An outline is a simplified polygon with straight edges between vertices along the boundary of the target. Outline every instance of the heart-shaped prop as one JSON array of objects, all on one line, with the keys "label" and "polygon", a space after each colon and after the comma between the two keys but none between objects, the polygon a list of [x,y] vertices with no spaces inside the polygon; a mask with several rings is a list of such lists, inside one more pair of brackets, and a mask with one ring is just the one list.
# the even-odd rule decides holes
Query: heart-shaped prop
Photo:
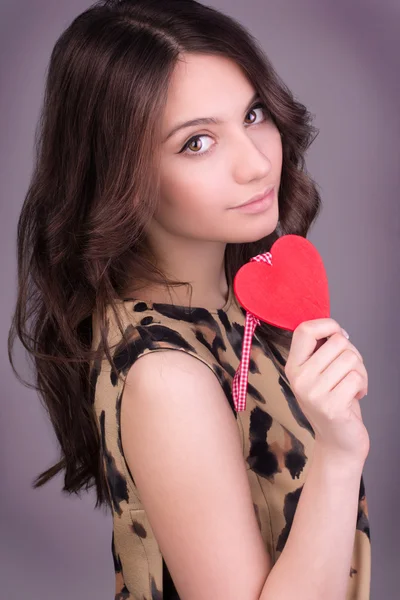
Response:
[{"label": "heart-shaped prop", "polygon": [[292,331],[303,321],[330,317],[330,309],[328,280],[322,259],[314,245],[304,237],[292,234],[281,236],[272,246],[270,253],[272,260],[272,265],[264,262],[251,261],[243,265],[238,271],[234,279],[233,286],[235,295],[241,306],[259,319],[272,325]]}]

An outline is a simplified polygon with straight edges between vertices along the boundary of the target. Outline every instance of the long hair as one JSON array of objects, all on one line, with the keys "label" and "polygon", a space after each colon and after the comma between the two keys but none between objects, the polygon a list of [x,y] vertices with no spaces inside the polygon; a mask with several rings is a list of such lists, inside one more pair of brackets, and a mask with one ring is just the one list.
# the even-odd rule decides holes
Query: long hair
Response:
[{"label": "long hair", "polygon": [[[305,237],[320,209],[321,200],[315,182],[306,172],[304,154],[319,131],[311,125],[311,115],[282,82],[255,39],[237,21],[193,0],[106,0],[95,3],[71,22],[56,42],[49,61],[42,109],[35,135],[35,165],[18,221],[17,238],[18,288],[16,305],[8,338],[8,357],[19,381],[36,389],[51,421],[60,446],[60,460],[37,477],[32,486],[37,488],[65,469],[63,492],[74,493],[96,486],[96,507],[109,505],[106,480],[103,471],[99,434],[94,411],[94,386],[89,375],[98,350],[92,348],[94,311],[98,319],[102,348],[117,377],[111,350],[107,342],[106,308],[111,307],[124,340],[116,304],[136,282],[155,282],[170,286],[191,284],[169,280],[156,267],[146,244],[144,230],[155,211],[159,194],[158,167],[162,115],[166,104],[168,84],[178,59],[186,52],[225,56],[236,62],[259,93],[282,136],[283,159],[279,195],[279,229],[257,242],[226,244],[225,271],[230,287],[238,269],[254,255],[268,251],[279,236],[291,233]],[[29,385],[19,377],[12,360],[12,346],[17,334],[33,363],[36,385]],[[290,332],[262,323],[259,335],[269,343],[288,347]]]}]

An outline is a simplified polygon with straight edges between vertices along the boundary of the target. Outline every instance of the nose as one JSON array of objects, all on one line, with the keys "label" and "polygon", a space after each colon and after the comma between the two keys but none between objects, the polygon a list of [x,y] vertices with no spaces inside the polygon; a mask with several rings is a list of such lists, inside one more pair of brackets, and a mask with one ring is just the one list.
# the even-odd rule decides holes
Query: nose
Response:
[{"label": "nose", "polygon": [[241,183],[250,181],[254,179],[266,179],[271,170],[272,166],[271,162],[268,156],[262,151],[261,146],[257,141],[250,138],[244,130],[238,136],[235,147],[238,148],[235,158],[236,179]]}]

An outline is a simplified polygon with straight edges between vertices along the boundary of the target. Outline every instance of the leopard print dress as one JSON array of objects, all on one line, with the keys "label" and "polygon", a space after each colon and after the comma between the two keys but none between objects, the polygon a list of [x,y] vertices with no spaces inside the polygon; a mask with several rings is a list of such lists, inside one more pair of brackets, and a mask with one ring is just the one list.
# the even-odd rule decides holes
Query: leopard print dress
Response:
[{"label": "leopard print dress", "polygon": [[[284,372],[285,359],[284,352],[271,345],[265,346],[255,331],[251,348],[246,405],[245,411],[236,412],[232,396],[232,380],[240,362],[246,312],[238,303],[231,288],[228,300],[223,308],[213,311],[202,308],[178,306],[174,304],[155,303],[129,298],[118,301],[125,330],[131,340],[128,347],[119,343],[120,334],[111,312],[107,315],[109,344],[115,345],[113,356],[123,381],[115,377],[106,358],[99,357],[91,366],[91,378],[94,390],[94,406],[101,439],[103,463],[108,485],[113,518],[112,551],[116,577],[115,600],[180,600],[158,545],[125,458],[120,435],[120,418],[125,379],[130,366],[139,358],[147,353],[167,349],[186,352],[203,362],[212,370],[220,383],[237,422],[257,521],[266,548],[275,564],[285,545],[308,470],[314,442],[314,432],[290,388]],[[371,551],[368,512],[363,477],[361,477],[355,538],[346,600],[370,600]],[[93,315],[93,348],[99,348],[99,335]]]}]

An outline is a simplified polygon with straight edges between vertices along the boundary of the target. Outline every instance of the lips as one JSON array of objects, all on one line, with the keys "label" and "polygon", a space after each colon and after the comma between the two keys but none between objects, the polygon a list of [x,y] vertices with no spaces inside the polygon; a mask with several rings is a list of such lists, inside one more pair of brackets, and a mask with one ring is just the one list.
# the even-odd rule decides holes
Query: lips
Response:
[{"label": "lips", "polygon": [[250,199],[244,203],[237,206],[238,207],[247,205],[262,199],[263,198],[267,195],[268,195],[270,191],[274,188],[274,185],[271,185],[267,188],[261,193],[254,196]]}]

